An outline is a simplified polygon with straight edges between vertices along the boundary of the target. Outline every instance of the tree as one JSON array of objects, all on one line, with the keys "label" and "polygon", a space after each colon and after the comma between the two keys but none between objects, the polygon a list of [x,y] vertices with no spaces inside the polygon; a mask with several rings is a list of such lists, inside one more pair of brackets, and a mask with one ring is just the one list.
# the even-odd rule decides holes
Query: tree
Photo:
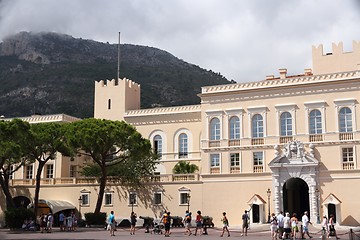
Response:
[{"label": "tree", "polygon": [[53,123],[39,123],[37,124],[32,124],[30,130],[31,135],[29,140],[26,144],[26,158],[30,161],[34,162],[37,161],[38,165],[36,172],[36,181],[34,201],[34,208],[35,216],[37,216],[38,205],[40,189],[41,185],[41,175],[45,165],[48,161],[56,159],[57,152],[64,153],[68,154],[66,142],[64,140],[64,131],[67,124]]},{"label": "tree", "polygon": [[152,151],[150,142],[142,137],[140,133],[133,127],[123,121],[115,121],[95,119],[83,119],[85,120],[71,123],[67,133],[67,138],[70,145],[78,155],[83,155],[90,156],[95,164],[85,167],[92,174],[98,175],[100,183],[98,197],[94,213],[100,213],[106,184],[109,174],[120,176],[123,181],[134,182],[138,182],[141,176],[153,171],[156,162]]},{"label": "tree", "polygon": [[190,174],[194,173],[199,170],[199,168],[198,166],[194,164],[190,164],[190,162],[183,161],[179,161],[174,167],[173,169],[173,173],[176,174]]},{"label": "tree", "polygon": [[6,208],[9,209],[15,207],[13,199],[9,189],[9,177],[26,163],[26,159],[23,158],[24,152],[24,143],[29,139],[30,133],[30,127],[29,123],[23,121],[18,119],[13,119],[15,120],[4,122],[6,121],[0,121],[0,182],[1,187],[6,199]]}]

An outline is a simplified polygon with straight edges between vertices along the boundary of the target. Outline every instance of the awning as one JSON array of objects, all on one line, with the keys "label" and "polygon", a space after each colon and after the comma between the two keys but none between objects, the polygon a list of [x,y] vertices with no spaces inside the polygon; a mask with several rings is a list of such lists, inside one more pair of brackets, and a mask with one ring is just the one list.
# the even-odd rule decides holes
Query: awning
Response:
[{"label": "awning", "polygon": [[[39,199],[39,204],[37,205],[46,205],[50,208],[52,213],[54,214],[61,211],[71,209],[75,209],[76,207],[71,203],[67,201],[61,200],[49,200]],[[33,207],[34,204],[32,203],[27,207]]]}]

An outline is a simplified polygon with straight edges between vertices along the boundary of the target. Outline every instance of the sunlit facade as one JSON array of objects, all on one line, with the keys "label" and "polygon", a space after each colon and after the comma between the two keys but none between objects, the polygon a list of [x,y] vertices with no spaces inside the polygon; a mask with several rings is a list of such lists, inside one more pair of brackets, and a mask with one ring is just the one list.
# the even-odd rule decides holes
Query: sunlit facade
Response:
[{"label": "sunlit facade", "polygon": [[[251,224],[265,223],[270,212],[288,211],[300,214],[305,210],[309,211],[312,222],[316,222],[321,215],[335,214],[337,224],[348,225],[360,225],[360,212],[356,211],[360,195],[354,187],[360,185],[360,170],[357,162],[360,158],[360,115],[359,111],[360,91],[360,43],[354,40],[352,52],[344,53],[341,44],[333,44],[333,54],[324,54],[322,46],[313,47],[313,67],[300,75],[288,76],[286,69],[280,69],[278,78],[270,75],[263,81],[203,87],[199,96],[202,102],[198,105],[168,107],[148,109],[140,109],[140,85],[128,79],[95,82],[95,98],[94,117],[115,120],[123,120],[134,126],[145,137],[149,139],[160,158],[153,181],[148,183],[147,194],[109,184],[107,188],[102,210],[108,212],[114,210],[119,218],[128,218],[132,207],[141,216],[159,217],[164,209],[170,210],[173,215],[182,216],[188,207],[193,213],[200,209],[204,215],[214,216],[216,226],[220,226],[220,215],[225,210],[233,225],[241,225],[241,215],[245,209],[250,209]],[[96,181],[75,176],[76,170],[72,169],[70,160],[63,160],[60,164],[48,169],[43,173],[52,181],[42,184],[41,199],[68,201],[83,213],[93,211],[96,201],[97,186]],[[34,168],[24,168],[23,173],[13,177],[14,197],[23,194],[32,200],[34,184]],[[182,159],[199,166],[199,173],[178,175],[172,173],[173,168]],[[78,200],[81,195],[80,206]]]}]

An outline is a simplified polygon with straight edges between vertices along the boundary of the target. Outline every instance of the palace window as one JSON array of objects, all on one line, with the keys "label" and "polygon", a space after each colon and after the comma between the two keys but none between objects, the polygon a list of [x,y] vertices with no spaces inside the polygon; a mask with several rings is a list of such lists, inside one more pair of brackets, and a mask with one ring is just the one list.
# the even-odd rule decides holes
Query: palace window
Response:
[{"label": "palace window", "polygon": [[25,167],[25,178],[28,179],[32,179],[33,177],[33,165],[28,165],[26,166]]},{"label": "palace window", "polygon": [[107,206],[112,206],[113,204],[113,192],[105,192],[104,195],[104,205]]},{"label": "palace window", "polygon": [[238,153],[230,153],[230,173],[240,173],[240,154]]},{"label": "palace window", "polygon": [[180,205],[185,205],[189,204],[190,198],[187,196],[190,196],[190,192],[188,191],[181,191],[179,197],[180,195]]},{"label": "palace window", "polygon": [[220,120],[217,118],[213,118],[212,120],[211,118],[210,125],[210,140],[220,140]]},{"label": "palace window", "polygon": [[343,169],[345,170],[354,169],[354,148],[352,147],[348,148],[342,148],[342,159]]},{"label": "palace window", "polygon": [[183,133],[182,132],[179,136],[179,158],[187,158],[188,156],[188,138],[187,134]]},{"label": "palace window", "polygon": [[263,117],[259,114],[255,114],[252,118],[252,137],[255,138],[263,138],[264,134]]},{"label": "palace window", "polygon": [[312,134],[322,134],[322,118],[321,113],[319,110],[315,109],[311,111],[309,115],[309,133]]},{"label": "palace window", "polygon": [[155,192],[153,198],[153,204],[156,205],[161,205],[162,203],[162,193],[160,192]]},{"label": "palace window", "polygon": [[9,180],[13,179],[14,174],[13,170],[14,172],[14,167],[15,166],[11,165],[9,167],[9,177],[8,175]]},{"label": "palace window", "polygon": [[54,165],[52,164],[47,164],[45,169],[46,171],[46,177],[44,178],[52,178],[54,177],[53,173],[54,175]]},{"label": "palace window", "polygon": [[129,195],[129,205],[136,205],[137,203],[137,196],[136,192],[130,192]]},{"label": "palace window", "polygon": [[292,130],[292,115],[288,112],[283,112],[280,116],[280,135],[283,136],[291,136],[293,135]]},{"label": "palace window", "polygon": [[253,162],[254,172],[263,172],[263,161],[264,159],[263,152],[253,152]]},{"label": "palace window", "polygon": [[229,138],[232,140],[236,139],[240,139],[240,121],[238,117],[234,116],[230,118],[229,123]]},{"label": "palace window", "polygon": [[210,173],[220,173],[220,154],[210,154]]},{"label": "palace window", "polygon": [[160,160],[162,157],[162,137],[160,135],[156,135],[153,140],[154,151],[159,157]]},{"label": "palace window", "polygon": [[69,173],[69,177],[73,178],[76,177],[77,177],[77,166],[75,165],[70,165]]},{"label": "palace window", "polygon": [[344,107],[340,109],[339,114],[339,131],[342,133],[347,132],[351,132],[353,131],[352,126],[352,113],[351,109],[347,107]]},{"label": "palace window", "polygon": [[90,204],[90,192],[82,192],[81,195],[81,206],[89,206]]},{"label": "palace window", "polygon": [[111,108],[111,99],[108,99],[108,110],[112,109]]}]

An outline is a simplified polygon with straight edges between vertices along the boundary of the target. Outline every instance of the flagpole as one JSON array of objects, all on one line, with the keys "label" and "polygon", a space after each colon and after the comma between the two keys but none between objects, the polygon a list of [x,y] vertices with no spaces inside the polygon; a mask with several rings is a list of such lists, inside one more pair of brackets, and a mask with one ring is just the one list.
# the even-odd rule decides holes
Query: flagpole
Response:
[{"label": "flagpole", "polygon": [[119,31],[118,42],[118,55],[117,70],[117,78],[116,83],[119,79],[120,67],[120,33]]}]

